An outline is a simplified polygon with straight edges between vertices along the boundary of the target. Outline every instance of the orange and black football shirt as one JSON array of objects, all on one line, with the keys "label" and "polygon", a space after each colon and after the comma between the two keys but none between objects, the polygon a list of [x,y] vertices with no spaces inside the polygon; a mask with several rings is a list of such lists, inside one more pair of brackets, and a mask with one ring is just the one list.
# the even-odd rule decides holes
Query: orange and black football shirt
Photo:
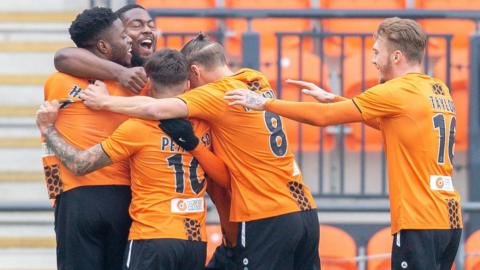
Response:
[{"label": "orange and black football shirt", "polygon": [[[108,137],[123,122],[129,118],[125,115],[104,111],[94,111],[85,106],[78,98],[79,93],[89,85],[88,80],[75,77],[63,73],[57,72],[49,76],[44,86],[44,99],[49,101],[54,100],[64,100],[68,99],[74,102],[67,105],[59,111],[58,117],[55,126],[58,131],[68,143],[79,149],[83,150],[87,149]],[[53,154],[53,153],[44,147],[45,153],[43,158],[46,180],[50,198],[52,199],[62,190],[67,191],[80,186],[103,185],[130,185],[130,171],[128,161],[118,162],[83,176],[76,176],[65,167],[61,163]],[[124,89],[116,82],[106,82],[110,95],[125,96],[131,96],[130,92]]]},{"label": "orange and black football shirt", "polygon": [[[205,225],[206,209],[204,195],[206,188],[205,174],[198,161],[187,152],[176,144],[159,127],[159,121],[135,119],[130,119],[125,122],[107,139],[101,143],[105,152],[113,162],[119,162],[123,160],[130,160],[132,199],[129,211],[132,221],[129,237],[130,240],[147,239],[170,238],[187,240],[206,241],[206,229]],[[208,147],[212,144],[208,127],[203,122],[192,120],[195,133],[202,143]]]},{"label": "orange and black football shirt", "polygon": [[459,193],[454,189],[452,174],[456,125],[455,106],[447,86],[439,80],[419,73],[412,73],[396,78],[371,88],[353,99],[365,120],[378,119],[383,135],[388,166],[389,186],[391,212],[392,234],[402,229],[439,229],[462,228],[462,222]]},{"label": "orange and black football shirt", "polygon": [[236,89],[248,89],[272,98],[274,93],[264,75],[257,71],[249,69],[241,69],[235,74],[191,90],[179,96],[188,106],[188,116],[205,120],[211,128],[212,136],[212,144],[215,154],[225,162],[231,174],[231,180],[232,198],[230,219],[235,222],[256,220],[298,211],[311,209],[316,207],[309,189],[303,182],[301,173],[298,168],[288,142],[283,120],[280,116],[267,112],[252,111],[240,106],[229,106],[224,97],[225,92]]}]

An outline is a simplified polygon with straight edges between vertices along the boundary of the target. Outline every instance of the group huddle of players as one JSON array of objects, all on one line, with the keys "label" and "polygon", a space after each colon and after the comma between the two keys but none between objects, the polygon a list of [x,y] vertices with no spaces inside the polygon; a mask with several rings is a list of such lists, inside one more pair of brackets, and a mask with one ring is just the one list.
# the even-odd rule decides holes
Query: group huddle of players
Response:
[{"label": "group huddle of players", "polygon": [[[336,102],[328,104],[288,102],[273,99],[274,93],[266,77],[258,71],[245,68],[234,72],[228,67],[223,46],[200,33],[185,44],[180,51],[165,48],[156,52],[156,26],[147,11],[139,5],[128,5],[114,12],[106,8],[90,8],[78,15],[68,30],[77,48],[62,49],[55,56],[55,66],[60,71],[51,75],[45,84],[45,100],[37,113],[37,124],[43,137],[45,153],[43,159],[48,192],[54,204],[58,269],[204,269],[206,264],[206,208],[204,196],[207,191],[218,211],[224,238],[206,269],[320,269],[319,244],[319,223],[314,199],[305,183],[289,146],[281,115],[300,121],[321,126],[360,121],[383,131],[387,147],[387,151],[392,207],[392,230],[398,247],[393,250],[392,268],[399,269],[407,263],[415,269],[431,269],[428,265],[436,264],[437,252],[448,254],[443,265],[452,264],[462,227],[458,194],[452,188],[451,159],[438,152],[438,166],[423,161],[431,157],[418,155],[419,147],[406,140],[417,134],[408,129],[399,129],[398,125],[414,125],[411,120],[433,112],[440,130],[451,129],[455,113],[423,106],[434,85],[446,90],[435,94],[451,100],[446,86],[440,81],[408,69],[395,73],[399,68],[391,65],[416,66],[410,60],[420,62],[401,46],[397,53],[387,50],[382,37],[393,37],[389,31],[404,31],[391,26],[403,25],[407,29],[416,27],[413,21],[391,18],[380,25],[374,48],[377,57],[374,62],[386,82],[351,100],[329,95],[321,89],[303,82],[295,82],[310,88],[320,102]],[[421,123],[418,129],[428,153],[436,151],[435,129],[430,122]],[[450,236],[442,245],[446,250],[429,253],[439,235],[424,234],[435,229]],[[433,261],[421,261],[412,252],[424,251]],[[417,239],[420,234],[421,239],[432,238],[422,246],[407,239]],[[435,187],[439,176],[447,186]]]}]

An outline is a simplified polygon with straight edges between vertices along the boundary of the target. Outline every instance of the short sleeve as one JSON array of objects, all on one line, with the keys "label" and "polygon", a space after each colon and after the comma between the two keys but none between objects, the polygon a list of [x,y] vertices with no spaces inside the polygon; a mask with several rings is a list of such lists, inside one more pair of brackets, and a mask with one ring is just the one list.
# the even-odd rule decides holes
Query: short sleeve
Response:
[{"label": "short sleeve", "polygon": [[402,112],[402,106],[400,102],[400,98],[398,94],[400,91],[400,89],[395,89],[395,86],[391,84],[385,83],[373,87],[367,90],[361,94],[353,98],[353,101],[361,113],[364,120],[369,120],[381,117],[391,116],[399,114]]},{"label": "short sleeve", "polygon": [[224,92],[215,88],[206,86],[202,87],[196,88],[183,94],[177,97],[186,103],[188,110],[188,117],[193,117],[204,120],[209,121],[213,120],[224,112],[227,108],[227,102],[223,99]]},{"label": "short sleeve", "polygon": [[149,135],[148,132],[137,132],[140,130],[145,130],[141,123],[133,119],[130,119],[121,124],[114,132],[114,133],[102,142],[101,145],[103,149],[113,162],[121,161],[129,157],[137,152],[143,145]]}]

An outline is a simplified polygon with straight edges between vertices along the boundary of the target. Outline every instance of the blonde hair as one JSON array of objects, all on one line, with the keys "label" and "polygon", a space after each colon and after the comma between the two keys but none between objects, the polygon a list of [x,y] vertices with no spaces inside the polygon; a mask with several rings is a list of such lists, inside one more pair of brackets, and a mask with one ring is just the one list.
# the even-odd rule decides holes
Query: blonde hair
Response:
[{"label": "blonde hair", "polygon": [[374,34],[374,39],[382,38],[386,39],[391,50],[400,50],[406,57],[407,61],[421,63],[423,58],[427,40],[427,35],[416,21],[409,19],[403,19],[396,17],[392,17],[384,20],[379,26],[377,30]]}]

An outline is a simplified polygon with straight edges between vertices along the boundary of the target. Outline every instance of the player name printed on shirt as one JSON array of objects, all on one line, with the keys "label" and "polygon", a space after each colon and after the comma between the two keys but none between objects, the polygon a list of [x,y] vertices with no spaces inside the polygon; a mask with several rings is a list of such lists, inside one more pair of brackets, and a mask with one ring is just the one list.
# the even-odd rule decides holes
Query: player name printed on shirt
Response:
[{"label": "player name printed on shirt", "polygon": [[453,192],[454,190],[452,179],[450,176],[431,175],[430,178],[430,186],[432,190],[436,190],[449,191]]},{"label": "player name printed on shirt", "polygon": [[204,210],[204,199],[202,198],[193,198],[189,199],[172,199],[171,202],[171,212],[174,213],[190,213],[203,212]]}]

